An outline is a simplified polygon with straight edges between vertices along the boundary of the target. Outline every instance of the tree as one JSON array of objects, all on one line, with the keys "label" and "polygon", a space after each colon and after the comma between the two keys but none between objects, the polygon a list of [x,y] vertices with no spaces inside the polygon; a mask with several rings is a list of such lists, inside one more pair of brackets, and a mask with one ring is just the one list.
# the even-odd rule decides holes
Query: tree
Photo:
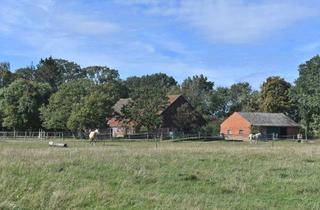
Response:
[{"label": "tree", "polygon": [[31,67],[20,68],[15,71],[14,76],[17,79],[34,80],[36,79],[36,75],[35,75],[36,73],[35,68],[33,66],[29,66]]},{"label": "tree", "polygon": [[229,110],[229,89],[225,87],[217,87],[210,96],[210,103],[209,107],[212,114],[216,118],[223,118],[227,116],[228,116]]},{"label": "tree", "polygon": [[202,75],[198,75],[185,79],[181,85],[182,92],[188,99],[198,112],[205,116],[210,114],[209,104],[210,100],[210,96],[213,90],[214,83],[208,80],[208,78],[201,74]]},{"label": "tree", "polygon": [[63,59],[54,59],[56,66],[59,70],[57,71],[62,73],[62,81],[60,82],[64,82],[64,83],[72,80],[76,80],[78,79],[85,78],[85,71],[83,71],[79,65],[74,62]]},{"label": "tree", "polygon": [[41,59],[38,65],[37,66],[36,73],[36,77],[39,82],[48,83],[52,89],[52,92],[56,92],[58,90],[58,86],[63,83],[63,74],[61,70],[62,69],[59,69],[55,61],[52,57],[48,57],[50,58]]},{"label": "tree", "polygon": [[10,64],[8,63],[0,63],[0,88],[8,86],[13,80],[13,75],[10,70]]},{"label": "tree", "polygon": [[257,107],[258,103],[259,95],[257,91],[252,91],[251,86],[246,82],[242,83],[238,83],[234,84],[229,88],[225,87],[219,87],[214,90],[210,96],[210,109],[216,119],[224,118],[228,116],[234,112],[245,111],[258,111],[259,107]]},{"label": "tree", "polygon": [[42,106],[40,110],[41,114],[41,118],[43,121],[43,126],[48,129],[68,130],[67,122],[70,116],[74,108],[74,107],[78,108],[83,97],[87,96],[91,92],[92,92],[94,88],[94,84],[92,81],[85,79],[79,80],[74,80],[62,85],[57,92],[52,95],[49,99],[49,104]]},{"label": "tree", "polygon": [[125,118],[134,120],[136,122],[138,127],[142,127],[146,128],[148,132],[156,129],[160,127],[162,122],[162,118],[159,112],[165,108],[168,103],[168,99],[165,92],[163,90],[161,91],[155,88],[139,89],[140,93],[136,95],[138,96],[132,99],[134,100],[126,106],[123,111]]},{"label": "tree", "polygon": [[62,84],[72,80],[76,80],[81,78],[85,78],[85,71],[82,71],[80,66],[78,64],[62,59],[55,59],[51,57],[48,58],[42,59],[41,59],[39,63],[35,72],[36,79],[41,82],[43,82],[47,83],[52,87],[52,91],[55,92],[57,91],[59,86]]},{"label": "tree", "polygon": [[86,96],[82,97],[81,101],[74,106],[70,115],[68,119],[67,124],[68,129],[73,130],[85,128],[102,128],[106,127],[106,117],[112,115],[113,110],[113,106],[119,99],[122,96],[123,86],[119,85],[121,83],[113,82],[105,84],[95,85],[93,90]]},{"label": "tree", "polygon": [[90,66],[83,69],[83,70],[87,78],[93,81],[97,84],[107,83],[115,81],[119,81],[120,79],[118,71],[104,66]]},{"label": "tree", "polygon": [[39,83],[22,79],[17,79],[7,87],[0,90],[0,102],[3,121],[1,126],[11,129],[30,129],[28,130],[39,128],[41,127],[41,122],[39,118],[39,108],[43,102],[48,96],[49,92],[49,86],[43,83]]},{"label": "tree", "polygon": [[140,77],[135,77],[137,76],[126,78],[128,79],[124,81],[125,86],[127,87],[129,96],[131,97],[135,97],[139,94],[141,89],[154,88],[158,89],[167,93],[173,89],[177,88],[177,83],[175,79],[174,78],[163,73],[157,73],[155,74],[147,75]]},{"label": "tree", "polygon": [[291,87],[291,84],[283,79],[277,76],[272,76],[274,77],[268,77],[261,87],[261,104],[260,108],[262,112],[282,113],[289,114],[291,110],[292,104],[291,97],[290,99],[289,91]]},{"label": "tree", "polygon": [[242,111],[251,112],[256,112],[260,111],[260,102],[261,98],[260,93],[259,91],[253,91],[248,97],[246,102],[242,109]]},{"label": "tree", "polygon": [[299,110],[299,114],[301,122],[305,129],[306,133],[313,134],[319,134],[319,128],[317,125],[320,113],[320,56],[317,55],[305,63],[299,66],[299,76],[295,83],[295,87],[293,88],[291,93],[297,105]]},{"label": "tree", "polygon": [[195,129],[199,129],[203,124],[204,123],[201,123],[199,114],[195,110],[191,108],[189,104],[186,103],[177,108],[174,119],[176,119],[174,121],[175,125],[183,131],[189,132]]},{"label": "tree", "polygon": [[229,90],[229,114],[233,113],[234,112],[244,111],[246,107],[247,107],[251,97],[252,91],[252,89],[249,83],[245,82],[242,82],[231,85],[231,86]]}]

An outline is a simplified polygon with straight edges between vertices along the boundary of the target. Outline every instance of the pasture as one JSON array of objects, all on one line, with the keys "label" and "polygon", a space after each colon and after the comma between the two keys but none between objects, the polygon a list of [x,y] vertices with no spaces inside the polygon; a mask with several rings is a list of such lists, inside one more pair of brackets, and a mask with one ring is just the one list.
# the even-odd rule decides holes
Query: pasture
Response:
[{"label": "pasture", "polygon": [[152,209],[320,209],[320,142],[312,142],[300,144],[295,142],[263,142],[256,145],[238,142],[159,142],[156,148],[155,142],[98,142],[94,147],[87,142],[75,141],[66,141],[70,148],[58,148],[48,147],[48,141],[8,141],[0,140],[0,209]]}]

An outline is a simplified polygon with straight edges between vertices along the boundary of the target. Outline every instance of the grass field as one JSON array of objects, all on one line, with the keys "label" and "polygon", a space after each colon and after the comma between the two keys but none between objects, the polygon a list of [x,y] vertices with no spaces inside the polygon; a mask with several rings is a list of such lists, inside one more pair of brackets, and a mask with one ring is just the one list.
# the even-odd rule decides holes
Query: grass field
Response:
[{"label": "grass field", "polygon": [[320,142],[306,143],[300,144],[293,142],[260,143],[256,145],[238,142],[160,142],[156,148],[155,142],[116,142],[98,143],[94,147],[85,142],[67,141],[69,148],[49,148],[46,141],[2,141],[0,143],[0,209],[177,209],[320,209]]}]

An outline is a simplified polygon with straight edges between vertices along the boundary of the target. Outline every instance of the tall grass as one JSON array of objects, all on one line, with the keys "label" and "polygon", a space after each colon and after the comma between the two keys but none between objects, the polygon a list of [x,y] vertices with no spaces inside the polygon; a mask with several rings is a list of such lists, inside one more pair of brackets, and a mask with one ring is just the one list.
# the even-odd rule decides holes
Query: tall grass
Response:
[{"label": "tall grass", "polygon": [[320,209],[320,143],[299,144],[292,142],[262,143],[255,145],[244,143],[216,142],[160,142],[157,146],[152,142],[119,142],[97,143],[94,147],[86,142],[67,141],[69,148],[49,148],[46,142],[31,141],[27,142],[9,141],[0,141],[0,209]]}]

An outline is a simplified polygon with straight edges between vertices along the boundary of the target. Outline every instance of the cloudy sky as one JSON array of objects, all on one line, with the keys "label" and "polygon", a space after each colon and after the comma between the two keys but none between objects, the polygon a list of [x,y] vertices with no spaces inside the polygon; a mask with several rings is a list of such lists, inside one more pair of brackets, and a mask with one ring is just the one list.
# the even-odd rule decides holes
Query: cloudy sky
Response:
[{"label": "cloudy sky", "polygon": [[8,0],[1,0],[0,15],[0,61],[10,62],[13,70],[33,63],[37,64],[40,58],[50,56],[72,60],[84,67],[90,65],[104,65],[119,70],[122,78],[134,75],[140,75],[158,72],[166,73],[176,78],[180,83],[184,78],[197,74],[203,74],[220,86],[226,86],[237,82],[248,81],[257,89],[265,78],[272,75],[279,75],[292,83],[298,76],[297,66],[320,52],[320,0],[171,0],[20,0],[16,1]]}]

